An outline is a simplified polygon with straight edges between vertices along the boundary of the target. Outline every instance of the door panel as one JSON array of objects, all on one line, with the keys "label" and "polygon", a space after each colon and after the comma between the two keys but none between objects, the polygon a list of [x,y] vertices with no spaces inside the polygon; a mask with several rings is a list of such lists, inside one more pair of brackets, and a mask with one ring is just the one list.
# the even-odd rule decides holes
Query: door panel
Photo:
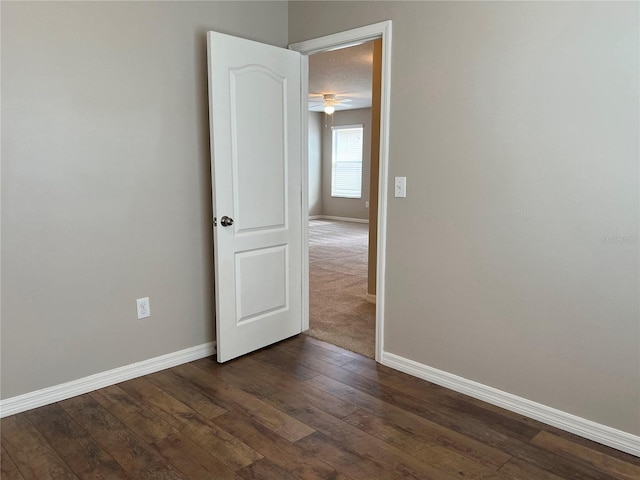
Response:
[{"label": "door panel", "polygon": [[268,316],[278,314],[287,309],[289,275],[287,266],[288,253],[286,244],[247,252],[236,253],[237,317],[237,323],[256,320],[262,320]]},{"label": "door panel", "polygon": [[208,31],[209,84],[212,167],[213,212],[215,217],[229,216],[234,220],[232,225],[222,226],[220,220],[214,230],[214,257],[215,265],[217,357],[220,363],[296,334],[302,330],[302,225],[301,196],[302,181],[301,80],[301,60],[300,53]]},{"label": "door panel", "polygon": [[[286,79],[262,66],[252,65],[247,67],[231,70],[231,107],[232,147],[233,157],[236,216],[238,220],[237,232],[268,227],[281,227],[285,224],[287,201],[286,179],[287,173],[287,153],[286,148],[288,135],[286,117]],[[268,112],[268,115],[256,115],[256,112]],[[245,159],[255,159],[259,161],[249,162]]]}]

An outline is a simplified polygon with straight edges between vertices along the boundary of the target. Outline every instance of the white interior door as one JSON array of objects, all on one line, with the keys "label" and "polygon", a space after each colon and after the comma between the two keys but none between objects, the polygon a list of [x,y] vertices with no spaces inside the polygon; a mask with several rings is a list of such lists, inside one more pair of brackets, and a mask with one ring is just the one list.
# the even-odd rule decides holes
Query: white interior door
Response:
[{"label": "white interior door", "polygon": [[223,362],[299,333],[302,328],[302,241],[301,178],[302,167],[301,76],[301,55],[296,52],[214,32],[207,32],[208,54],[209,100],[212,164],[213,213],[217,220],[214,230],[214,247],[217,360]]}]

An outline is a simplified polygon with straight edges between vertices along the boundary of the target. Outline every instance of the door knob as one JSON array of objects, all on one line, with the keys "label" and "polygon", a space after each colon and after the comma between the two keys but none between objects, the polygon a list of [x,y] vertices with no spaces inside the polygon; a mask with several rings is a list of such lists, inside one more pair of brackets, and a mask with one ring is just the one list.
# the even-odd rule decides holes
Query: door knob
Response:
[{"label": "door knob", "polygon": [[230,226],[233,225],[233,219],[227,216],[223,216],[220,221],[221,225],[224,227]]}]

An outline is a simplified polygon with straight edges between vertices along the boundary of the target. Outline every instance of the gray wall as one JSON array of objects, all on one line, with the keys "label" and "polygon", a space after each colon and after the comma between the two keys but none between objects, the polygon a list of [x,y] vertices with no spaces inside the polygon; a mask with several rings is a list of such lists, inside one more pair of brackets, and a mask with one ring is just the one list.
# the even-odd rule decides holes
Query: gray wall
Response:
[{"label": "gray wall", "polygon": [[322,215],[322,143],[323,121],[324,114],[316,112],[309,112],[308,121],[308,174],[309,216]]},{"label": "gray wall", "polygon": [[[212,341],[213,337],[211,204],[206,79],[206,30],[213,29],[281,46],[287,45],[287,3],[260,2],[104,2],[2,2],[2,328],[1,333],[2,399]],[[137,321],[135,298],[150,296],[152,317]]]},{"label": "gray wall", "polygon": [[385,350],[407,358],[633,434],[640,434],[639,209],[639,3],[545,2],[291,2],[289,12],[290,43],[390,19],[394,21],[391,98],[390,176],[407,176],[407,199],[395,199],[388,184]]},{"label": "gray wall", "polygon": [[[390,174],[408,176],[408,199],[389,198],[385,350],[631,433],[640,434],[639,224],[638,143],[638,3],[452,2],[291,2],[287,37],[287,4],[188,2],[30,3],[2,2],[2,399],[206,342],[213,338],[209,162],[204,31],[212,28],[279,46],[387,19],[394,20]],[[135,298],[150,295],[152,318],[135,320]]]},{"label": "gray wall", "polygon": [[[364,205],[369,199],[371,132],[371,108],[362,109],[338,111],[333,114],[333,122],[322,122],[323,131],[322,138],[322,215],[369,220],[369,209]],[[332,126],[351,125],[363,124],[363,142],[362,193],[361,198],[340,198],[331,196],[332,152]]]}]

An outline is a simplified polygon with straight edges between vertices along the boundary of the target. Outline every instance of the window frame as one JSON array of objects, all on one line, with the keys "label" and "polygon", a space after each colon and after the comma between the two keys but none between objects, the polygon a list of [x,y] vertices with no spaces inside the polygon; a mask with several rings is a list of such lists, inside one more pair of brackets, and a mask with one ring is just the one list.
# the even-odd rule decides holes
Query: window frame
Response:
[{"label": "window frame", "polygon": [[[351,124],[349,125],[335,125],[331,127],[331,197],[334,198],[357,199],[361,199],[363,194],[363,190],[364,158],[364,124]],[[341,130],[354,130],[359,128],[361,135],[360,154],[360,158],[359,162],[360,166],[360,173],[359,171],[360,180],[358,194],[351,195],[344,192],[340,192],[334,193],[335,189],[335,181],[336,163],[338,163],[336,159],[336,148],[335,133]],[[357,163],[353,161],[344,160],[339,163]]]}]

